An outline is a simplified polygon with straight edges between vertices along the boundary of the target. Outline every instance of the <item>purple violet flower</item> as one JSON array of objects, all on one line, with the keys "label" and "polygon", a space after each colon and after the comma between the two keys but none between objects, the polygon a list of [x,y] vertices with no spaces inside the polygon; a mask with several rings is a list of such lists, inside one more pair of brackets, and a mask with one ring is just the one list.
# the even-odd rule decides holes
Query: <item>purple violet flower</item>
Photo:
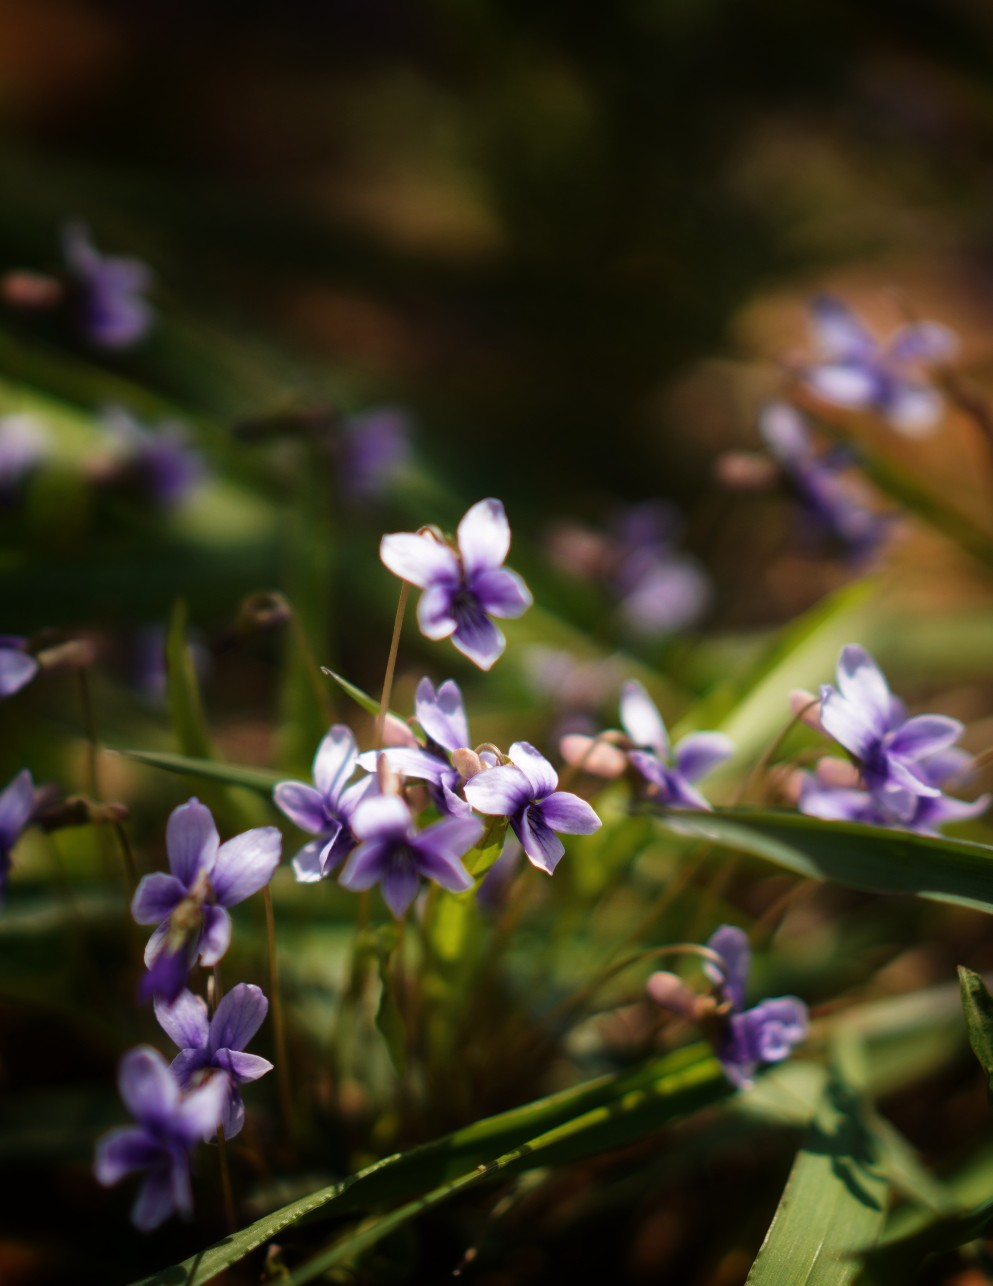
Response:
[{"label": "purple violet flower", "polygon": [[190,445],[188,430],[178,422],[165,422],[153,429],[142,424],[122,407],[108,407],[103,414],[103,425],[120,450],[122,471],[131,477],[140,488],[159,504],[169,507],[179,504],[200,484],[206,472],[200,453]]},{"label": "purple violet flower", "polygon": [[890,693],[886,680],[870,655],[855,643],[842,649],[837,671],[838,688],[823,684],[820,694],[820,721],[824,730],[850,752],[859,765],[862,783],[883,810],[897,822],[906,824],[914,817],[920,798],[938,799],[943,792],[933,782],[924,762],[949,749],[963,731],[960,721],[939,715],[922,715],[907,719],[904,704]]},{"label": "purple violet flower", "polygon": [[[450,757],[455,750],[471,747],[467,717],[461,692],[454,680],[446,680],[436,689],[426,676],[419,682],[415,695],[415,717],[427,736],[427,744],[422,748],[411,735],[411,744],[366,752],[357,758],[359,766],[369,772],[374,772],[380,755],[384,755],[391,768],[403,776],[430,783],[433,800],[441,813],[453,816],[471,816],[471,806],[457,793],[463,779],[458,769],[453,766]],[[496,762],[495,756],[484,750],[481,760],[491,766]]]},{"label": "purple violet flower", "polygon": [[226,1139],[235,1136],[243,1127],[245,1111],[240,1085],[259,1079],[273,1068],[272,1063],[262,1057],[245,1052],[245,1047],[257,1032],[268,1012],[268,1001],[261,989],[255,985],[240,983],[225,994],[210,1018],[205,1001],[186,989],[171,1006],[156,998],[154,1009],[159,1024],[180,1050],[170,1067],[181,1089],[187,1090],[200,1084],[213,1072],[226,1087],[227,1091],[220,1122]]},{"label": "purple violet flower", "polygon": [[409,417],[401,408],[387,406],[373,409],[348,417],[342,426],[338,455],[341,486],[345,499],[363,501],[377,498],[387,492],[411,462],[411,425]]},{"label": "purple violet flower", "polygon": [[711,587],[706,574],[696,560],[675,548],[683,524],[674,506],[657,500],[629,507],[619,514],[612,525],[613,549],[611,584],[620,601],[619,610],[622,621],[635,632],[651,638],[677,633],[693,625],[705,611],[711,596]]},{"label": "purple violet flower", "polygon": [[127,1174],[143,1170],[148,1172],[131,1211],[132,1222],[143,1233],[155,1229],[175,1212],[188,1219],[192,1213],[189,1158],[196,1144],[215,1135],[223,1112],[227,1090],[223,1077],[213,1077],[186,1096],[159,1051],[143,1045],[126,1053],[120,1065],[118,1081],[122,1101],[137,1121],[137,1126],[114,1129],[98,1142],[95,1166],[96,1179],[105,1186],[114,1185]]},{"label": "purple violet flower", "polygon": [[149,971],[140,988],[144,999],[153,994],[170,1004],[179,996],[189,972],[198,959],[208,967],[220,961],[230,942],[231,920],[227,910],[267,885],[280,859],[281,835],[275,827],[254,828],[221,844],[211,812],[194,797],[173,811],[168,820],[166,842],[171,874],[156,873],[143,877],[132,900],[131,911],[137,923],[158,925],[147,944],[144,959]]},{"label": "purple violet flower", "polygon": [[292,867],[297,880],[301,882],[316,882],[330,874],[353,848],[356,842],[350,826],[350,820],[358,804],[375,785],[375,777],[368,777],[348,786],[360,759],[354,735],[347,725],[333,726],[320,743],[313,762],[314,786],[292,781],[281,782],[274,789],[274,799],[281,812],[303,830],[320,838],[306,843],[293,858]]},{"label": "purple violet flower", "polygon": [[13,847],[32,819],[35,807],[35,790],[30,771],[24,770],[17,774],[0,794],[0,905],[5,898],[7,881],[11,863],[11,855]]},{"label": "purple violet flower", "polygon": [[403,917],[417,894],[422,877],[432,880],[451,892],[460,893],[472,888],[474,880],[460,860],[479,840],[484,830],[481,820],[474,817],[447,817],[420,831],[416,831],[408,804],[398,795],[378,795],[364,800],[355,811],[351,826],[360,842],[350,856],[340,877],[340,884],[353,891],[364,891],[380,883],[383,898],[393,915],[399,919]]},{"label": "purple violet flower", "polygon": [[506,640],[489,616],[511,618],[520,616],[532,603],[532,596],[520,576],[502,566],[510,545],[510,530],[502,502],[490,498],[473,505],[458,523],[457,550],[426,533],[394,533],[383,536],[379,554],[386,567],[399,577],[423,589],[418,606],[418,619],[421,632],[432,641],[450,637],[455,647],[484,670],[488,670],[504,651]]},{"label": "purple violet flower", "polygon": [[775,402],[764,407],[759,419],[759,431],[767,447],[775,457],[800,507],[805,533],[819,543],[827,542],[845,551],[852,563],[860,563],[871,557],[883,543],[890,526],[889,518],[875,513],[865,505],[850,481],[842,475],[849,462],[844,451],[829,452],[819,457],[813,452],[806,420],[796,409],[787,403]]},{"label": "purple violet flower", "polygon": [[574,794],[557,790],[558,777],[551,764],[528,742],[516,742],[509,748],[509,763],[483,770],[467,781],[464,790],[467,801],[483,814],[507,817],[527,856],[533,865],[551,875],[565,851],[557,832],[569,834],[591,834],[600,828],[602,822],[590,805]]},{"label": "purple violet flower", "polygon": [[649,797],[655,802],[669,807],[710,810],[710,805],[693,784],[729,757],[734,751],[733,742],[723,734],[715,732],[690,733],[672,749],[663,719],[643,686],[637,680],[629,680],[622,688],[620,707],[621,725],[635,747],[628,754],[629,760],[649,784]]},{"label": "purple violet flower", "polygon": [[142,294],[150,288],[152,278],[149,267],[137,259],[102,255],[94,246],[87,227],[80,222],[71,222],[63,230],[63,251],[66,264],[75,286],[80,325],[84,335],[95,346],[108,349],[124,349],[132,346],[146,336],[153,322],[152,310]]},{"label": "purple violet flower", "polygon": [[17,636],[0,636],[0,698],[12,695],[27,685],[39,672],[40,666],[36,658],[27,652],[27,640]]},{"label": "purple violet flower", "polygon": [[751,952],[747,936],[740,928],[722,924],[705,945],[720,961],[706,960],[703,970],[719,990],[724,1003],[717,1005],[693,992],[675,975],[663,972],[654,974],[648,981],[649,995],[662,1007],[701,1024],[709,1038],[729,1080],[738,1088],[749,1088],[759,1065],[782,1062],[806,1035],[808,1022],[807,1006],[796,997],[788,996],[764,1000],[751,1009],[744,1009]]},{"label": "purple violet flower", "polygon": [[806,367],[801,374],[807,388],[826,402],[845,408],[876,411],[896,430],[910,437],[922,436],[933,429],[943,413],[943,398],[921,375],[921,367],[948,361],[956,352],[959,344],[954,334],[944,326],[927,321],[904,324],[881,344],[842,301],[830,295],[819,295],[810,303],[812,334],[821,354],[821,360]]}]

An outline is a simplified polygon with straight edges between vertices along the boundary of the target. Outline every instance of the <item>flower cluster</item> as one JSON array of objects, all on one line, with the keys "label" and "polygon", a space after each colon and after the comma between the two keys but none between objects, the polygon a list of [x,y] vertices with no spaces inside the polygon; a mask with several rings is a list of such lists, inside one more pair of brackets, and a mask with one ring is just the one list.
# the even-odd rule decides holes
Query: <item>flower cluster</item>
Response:
[{"label": "flower cluster", "polygon": [[944,787],[967,780],[974,762],[965,751],[954,745],[964,729],[959,721],[940,715],[921,715],[908,718],[903,702],[891,694],[885,678],[870,655],[861,647],[852,643],[842,650],[837,669],[837,686],[821,686],[818,725],[851,755],[851,764],[831,759],[821,760],[813,774],[804,775],[797,806],[806,814],[830,820],[846,820],[936,834],[942,824],[978,816],[988,807],[988,795],[967,804],[944,794]]},{"label": "flower cluster", "polygon": [[153,313],[144,296],[152,282],[150,269],[139,260],[101,254],[96,248],[85,225],[73,221],[63,230],[63,253],[71,284],[71,301],[77,315],[79,327],[86,339],[95,347],[116,350],[131,347],[145,337],[153,324]]}]

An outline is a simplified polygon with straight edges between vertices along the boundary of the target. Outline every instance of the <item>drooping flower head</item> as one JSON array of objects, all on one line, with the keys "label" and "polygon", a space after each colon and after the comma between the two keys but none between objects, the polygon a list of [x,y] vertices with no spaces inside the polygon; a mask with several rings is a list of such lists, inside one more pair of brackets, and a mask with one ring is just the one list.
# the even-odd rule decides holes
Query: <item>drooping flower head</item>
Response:
[{"label": "drooping flower head", "polygon": [[192,1214],[190,1155],[198,1143],[216,1134],[224,1110],[227,1088],[224,1079],[216,1076],[188,1094],[183,1094],[173,1073],[158,1050],[143,1045],[130,1051],[121,1062],[118,1081],[121,1098],[137,1122],[136,1126],[114,1129],[98,1142],[95,1166],[96,1179],[105,1186],[113,1185],[130,1172],[148,1171],[131,1211],[132,1221],[140,1231],[152,1231],[175,1212],[187,1218]]},{"label": "drooping flower head", "polygon": [[258,1031],[268,1012],[268,999],[256,985],[240,983],[225,994],[210,1018],[203,999],[184,989],[171,1006],[157,999],[154,1008],[159,1024],[180,1050],[170,1068],[182,1090],[195,1088],[213,1073],[225,1086],[226,1091],[220,1123],[227,1139],[241,1131],[245,1109],[239,1086],[258,1079],[271,1070],[273,1065],[262,1057],[245,1052],[245,1048]]},{"label": "drooping flower head", "polygon": [[352,828],[360,843],[351,854],[340,877],[340,883],[352,891],[364,891],[380,883],[383,899],[395,917],[402,918],[416,896],[423,877],[432,880],[451,892],[463,892],[473,887],[473,880],[460,859],[480,840],[484,826],[476,817],[447,817],[418,832],[406,801],[398,795],[386,794],[367,797],[356,809],[352,819]]},{"label": "drooping flower head", "polygon": [[643,686],[637,680],[629,680],[622,688],[620,707],[621,725],[635,748],[629,752],[629,760],[648,784],[650,800],[669,807],[710,810],[710,805],[694,785],[735,751],[732,741],[722,733],[706,732],[688,734],[672,749],[663,719]]},{"label": "drooping flower head", "polygon": [[818,456],[813,449],[806,421],[796,409],[787,403],[776,402],[766,406],[760,415],[759,431],[768,448],[776,458],[801,510],[805,534],[818,544],[828,543],[841,549],[853,563],[864,562],[880,547],[890,527],[889,519],[869,509],[844,472],[849,462],[845,453],[835,451]]},{"label": "drooping flower head", "polygon": [[0,793],[0,904],[5,897],[7,880],[11,863],[11,853],[15,844],[32,819],[35,807],[35,790],[30,771],[22,770]]},{"label": "drooping flower head", "polygon": [[960,721],[939,715],[922,715],[907,719],[904,704],[890,693],[886,680],[871,656],[861,647],[852,643],[842,650],[837,669],[837,688],[823,684],[820,694],[820,723],[824,730],[850,752],[858,764],[862,783],[882,808],[899,824],[912,820],[921,798],[938,799],[942,793],[925,764],[950,749],[964,729]]},{"label": "drooping flower head", "polygon": [[144,295],[151,285],[152,277],[148,266],[136,259],[103,255],[95,248],[86,225],[74,221],[63,229],[63,249],[65,261],[73,283],[80,328],[88,341],[95,346],[108,349],[126,349],[144,338],[153,323],[153,313]]},{"label": "drooping flower head", "polygon": [[0,698],[12,695],[27,685],[39,672],[40,666],[36,658],[27,651],[27,640],[18,636],[0,636]]},{"label": "drooping flower head", "polygon": [[748,1088],[759,1065],[782,1062],[806,1035],[808,1019],[807,1007],[800,999],[790,996],[767,999],[747,1011],[745,1005],[751,953],[747,935],[738,927],[722,924],[705,944],[711,958],[704,962],[704,970],[717,989],[717,998],[702,997],[691,991],[674,973],[656,972],[648,981],[648,993],[660,1006],[700,1024],[709,1038],[729,1080],[738,1088]]},{"label": "drooping flower head", "polygon": [[558,778],[554,768],[529,742],[515,742],[508,751],[509,763],[486,769],[467,780],[464,790],[467,801],[483,814],[507,817],[529,860],[538,868],[551,875],[566,850],[558,834],[590,834],[601,828],[601,820],[589,804],[574,794],[557,790]]},{"label": "drooping flower head", "polygon": [[826,402],[845,408],[876,411],[895,429],[908,436],[920,436],[933,430],[943,413],[943,396],[927,381],[923,370],[929,365],[948,361],[956,352],[959,344],[953,333],[942,325],[927,321],[904,325],[881,343],[842,301],[830,295],[818,295],[811,303],[811,328],[821,359],[804,367],[801,378],[811,391]]},{"label": "drooping flower head", "polygon": [[488,498],[472,506],[463,517],[457,529],[457,550],[428,533],[394,533],[383,536],[379,555],[389,571],[423,590],[418,606],[418,619],[421,632],[432,641],[450,637],[456,648],[483,669],[489,669],[504,651],[506,638],[489,617],[518,618],[532,604],[532,597],[520,576],[502,566],[510,545],[510,530],[502,502]]},{"label": "drooping flower head", "polygon": [[274,800],[282,812],[301,829],[319,837],[304,845],[293,859],[293,869],[298,882],[315,882],[329,875],[354,847],[355,839],[350,827],[350,819],[358,804],[375,785],[375,778],[369,777],[348,785],[360,760],[354,735],[346,725],[334,725],[320,743],[313,762],[314,786],[292,781],[281,782],[274,789]]},{"label": "drooping flower head", "polygon": [[177,999],[193,966],[199,961],[208,967],[218,962],[226,952],[232,931],[229,909],[267,885],[280,859],[281,835],[275,827],[254,828],[221,844],[211,812],[194,797],[171,813],[167,826],[166,842],[171,874],[157,873],[143,877],[132,900],[131,913],[138,924],[157,924],[145,951],[145,963],[149,971],[142,983],[142,996],[156,995],[169,1003]]}]

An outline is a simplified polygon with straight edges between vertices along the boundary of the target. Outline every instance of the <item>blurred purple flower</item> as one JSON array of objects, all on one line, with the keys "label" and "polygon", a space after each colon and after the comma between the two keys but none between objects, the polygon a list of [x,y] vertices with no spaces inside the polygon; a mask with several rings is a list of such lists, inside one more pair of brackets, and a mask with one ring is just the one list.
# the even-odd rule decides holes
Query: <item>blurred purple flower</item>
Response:
[{"label": "blurred purple flower", "polygon": [[268,1012],[268,1001],[261,989],[255,985],[240,983],[225,994],[210,1018],[203,999],[185,989],[170,1006],[157,999],[154,1008],[159,1024],[180,1050],[170,1068],[182,1090],[200,1085],[208,1074],[215,1072],[227,1091],[220,1122],[226,1138],[231,1138],[242,1130],[245,1110],[239,1086],[258,1079],[272,1069],[272,1063],[262,1057],[244,1052],[246,1046],[256,1034]]},{"label": "blurred purple flower", "polygon": [[489,670],[505,649],[505,638],[489,617],[518,617],[532,604],[532,597],[520,576],[502,566],[510,545],[510,530],[502,502],[488,498],[472,506],[458,524],[457,551],[426,533],[396,533],[383,536],[379,555],[389,571],[423,590],[418,606],[418,620],[422,634],[434,641],[450,637],[455,647],[484,670]]},{"label": "blurred purple flower", "polygon": [[[158,623],[139,627],[132,636],[130,642],[129,670],[131,679],[139,691],[148,698],[157,701],[163,701],[167,695],[168,679],[166,656],[167,630],[165,624]],[[193,627],[187,631],[187,648],[198,682],[202,685],[209,679],[213,666],[213,657],[204,635]]]},{"label": "blurred purple flower", "polygon": [[7,881],[11,863],[11,855],[13,847],[32,819],[35,807],[35,790],[30,771],[24,770],[17,774],[0,794],[0,905],[5,898]]},{"label": "blurred purple flower", "polygon": [[807,388],[825,401],[845,408],[876,411],[895,429],[908,436],[920,436],[934,429],[943,412],[943,396],[922,377],[921,368],[945,362],[954,356],[959,344],[954,334],[944,326],[928,321],[905,324],[881,343],[840,299],[822,294],[811,301],[811,330],[822,359],[807,366],[801,373]]},{"label": "blurred purple flower", "polygon": [[879,549],[890,528],[890,518],[873,513],[863,502],[852,482],[843,475],[850,461],[844,451],[829,452],[819,457],[813,452],[806,420],[796,409],[787,403],[775,402],[767,405],[760,414],[759,431],[766,445],[775,457],[800,507],[806,533],[818,543],[827,542],[843,550],[854,564],[865,561]]},{"label": "blurred purple flower", "polygon": [[338,463],[342,491],[346,500],[357,499],[362,501],[379,497],[391,487],[411,462],[411,422],[405,411],[397,407],[386,406],[369,410],[349,417],[343,422],[338,447]]},{"label": "blurred purple flower", "polygon": [[104,427],[120,453],[122,472],[134,479],[143,492],[165,507],[179,504],[204,479],[205,471],[201,454],[190,445],[188,430],[178,422],[166,422],[153,429],[142,424],[122,407],[108,407],[102,417]]},{"label": "blurred purple flower", "polygon": [[105,1186],[113,1185],[130,1172],[148,1171],[130,1214],[139,1231],[152,1231],[175,1212],[187,1218],[193,1213],[189,1161],[196,1144],[216,1134],[224,1110],[227,1087],[223,1077],[214,1077],[189,1094],[182,1094],[177,1080],[158,1050],[142,1045],[127,1053],[120,1064],[118,1083],[123,1102],[136,1120],[137,1126],[114,1129],[98,1141],[95,1168],[96,1179]]},{"label": "blurred purple flower", "polygon": [[166,842],[171,874],[156,873],[143,877],[132,900],[131,913],[138,924],[157,924],[144,953],[148,971],[142,984],[142,996],[155,995],[170,1003],[177,998],[193,965],[199,960],[208,967],[218,962],[228,950],[232,924],[227,910],[267,885],[280,859],[281,835],[275,827],[254,828],[221,844],[212,815],[195,797],[175,809],[168,819]]},{"label": "blurred purple flower", "polygon": [[549,874],[553,873],[565,850],[556,832],[570,834],[591,834],[600,828],[602,822],[590,805],[574,794],[557,790],[558,778],[551,764],[529,742],[516,742],[509,749],[510,763],[486,769],[467,781],[464,790],[467,801],[483,814],[507,817],[528,858],[535,866]]},{"label": "blurred purple flower", "polygon": [[820,691],[820,726],[858,760],[862,783],[883,810],[898,822],[906,824],[915,816],[920,798],[938,799],[943,792],[932,781],[925,762],[948,750],[964,731],[961,722],[941,715],[922,715],[907,719],[904,704],[892,695],[878,666],[864,649],[854,643],[843,648],[837,670],[838,689],[824,684]]},{"label": "blurred purple flower", "polygon": [[281,812],[303,830],[320,838],[306,843],[293,858],[292,867],[299,882],[316,882],[330,874],[353,848],[356,842],[350,826],[350,820],[358,804],[376,785],[374,777],[368,777],[348,786],[360,759],[354,735],[346,725],[334,725],[320,743],[313,762],[314,786],[292,781],[281,782],[274,789],[274,799]]},{"label": "blurred purple flower", "polygon": [[460,860],[478,841],[483,832],[483,823],[476,817],[448,817],[420,831],[415,830],[409,807],[403,799],[395,795],[378,795],[364,800],[356,810],[352,820],[353,831],[360,842],[350,856],[340,877],[340,883],[352,891],[364,891],[379,883],[384,900],[395,918],[402,918],[417,894],[422,877],[432,880],[450,891],[458,893],[473,888],[473,879]]},{"label": "blurred purple flower", "polygon": [[9,503],[14,496],[20,483],[49,453],[50,448],[49,437],[43,426],[32,416],[25,414],[12,414],[0,417],[0,503]]},{"label": "blurred purple flower", "polygon": [[747,935],[739,928],[722,924],[707,942],[707,950],[718,958],[705,961],[704,970],[718,989],[723,1001],[717,1005],[694,993],[675,975],[663,972],[654,974],[648,981],[649,995],[662,1007],[701,1024],[711,1040],[728,1079],[738,1088],[748,1088],[759,1065],[777,1063],[786,1059],[794,1046],[807,1036],[808,1009],[800,999],[790,996],[768,999],[749,1010],[744,1009],[751,952]]},{"label": "blurred purple flower", "polygon": [[629,680],[622,688],[620,707],[621,724],[635,748],[629,751],[629,760],[649,784],[649,799],[669,807],[709,810],[711,806],[693,785],[734,753],[734,744],[723,733],[711,732],[690,733],[672,749],[663,719],[643,686],[635,680]]},{"label": "blurred purple flower", "polygon": [[27,685],[39,672],[40,666],[36,658],[27,652],[27,640],[18,636],[0,636],[0,698],[12,695]]},{"label": "blurred purple flower", "polygon": [[126,349],[144,338],[152,325],[153,313],[144,295],[151,285],[152,277],[149,268],[139,260],[100,254],[94,246],[88,228],[78,221],[65,225],[62,236],[65,262],[75,287],[80,328],[87,339],[95,346],[108,349]]}]

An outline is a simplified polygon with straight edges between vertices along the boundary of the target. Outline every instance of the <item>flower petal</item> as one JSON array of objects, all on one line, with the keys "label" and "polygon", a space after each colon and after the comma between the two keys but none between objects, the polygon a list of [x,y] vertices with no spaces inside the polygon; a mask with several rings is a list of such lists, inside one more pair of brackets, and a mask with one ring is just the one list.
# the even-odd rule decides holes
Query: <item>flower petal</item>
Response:
[{"label": "flower petal", "polygon": [[406,777],[438,784],[446,777],[451,775],[452,769],[448,761],[426,750],[401,747],[396,747],[378,751],[365,752],[360,756],[359,765],[367,771],[374,773],[380,754],[385,755],[388,763],[392,769]]},{"label": "flower petal", "polygon": [[282,837],[277,828],[269,826],[252,829],[228,840],[219,848],[210,883],[221,906],[229,907],[239,903],[268,884],[280,861]]},{"label": "flower petal", "polygon": [[187,891],[183,884],[174,876],[159,872],[142,877],[131,902],[131,913],[136,923],[145,925],[159,924],[168,919],[172,912],[186,896]]},{"label": "flower petal", "polygon": [[449,751],[469,746],[469,730],[463,698],[458,684],[449,679],[442,683],[436,691],[428,678],[422,678],[418,685],[415,696],[415,713],[418,721],[429,738],[438,745]]},{"label": "flower petal", "polygon": [[801,464],[805,464],[813,457],[807,424],[803,416],[790,403],[774,402],[766,405],[760,413],[758,423],[759,434],[768,448],[781,464],[793,469]]},{"label": "flower petal", "polygon": [[455,587],[447,584],[431,585],[423,591],[419,600],[417,610],[418,625],[422,634],[431,641],[439,641],[452,635],[457,627],[457,621],[454,611],[454,601]]},{"label": "flower petal", "polygon": [[477,606],[471,610],[464,610],[459,613],[456,629],[451,637],[454,646],[483,670],[489,670],[502,654],[506,645],[506,639],[502,632]]},{"label": "flower petal", "polygon": [[277,783],[273,791],[274,802],[281,812],[302,830],[312,834],[321,834],[326,828],[326,815],[323,796],[318,790],[304,783],[291,781]]},{"label": "flower petal", "polygon": [[319,882],[324,876],[322,855],[325,847],[324,839],[317,839],[309,842],[300,849],[292,860],[292,868],[297,882],[312,883]]},{"label": "flower petal", "polygon": [[176,1132],[191,1144],[211,1138],[215,1135],[225,1108],[228,1091],[227,1076],[222,1073],[213,1075],[200,1087],[183,1097],[175,1114]]},{"label": "flower petal", "polygon": [[0,647],[0,697],[6,697],[15,693],[28,684],[38,672],[40,667],[35,658],[18,648]]},{"label": "flower petal", "polygon": [[380,557],[385,566],[398,577],[422,588],[435,584],[457,585],[461,579],[457,556],[449,547],[432,536],[413,533],[395,533],[382,536],[380,547]]},{"label": "flower petal", "polygon": [[414,847],[416,861],[421,873],[450,891],[461,892],[473,887],[473,879],[463,866],[461,859],[479,840],[483,833],[483,823],[477,818],[470,816],[444,819],[427,828],[418,835]]},{"label": "flower petal", "polygon": [[168,1121],[174,1113],[179,1099],[179,1087],[163,1057],[157,1050],[149,1046],[138,1046],[127,1053],[121,1061],[118,1074],[118,1088],[124,1104],[135,1119],[142,1123],[156,1125]]},{"label": "flower petal", "polygon": [[557,832],[583,835],[593,833],[602,827],[602,822],[590,804],[574,794],[567,792],[555,792],[544,799],[536,806],[547,825]]},{"label": "flower petal", "polygon": [[516,572],[503,568],[496,568],[475,573],[468,579],[469,590],[476,596],[483,611],[499,618],[518,618],[533,604],[533,598],[523,579]]},{"label": "flower petal", "polygon": [[921,715],[907,720],[896,730],[887,744],[887,750],[903,759],[915,761],[945,750],[951,746],[963,734],[964,726],[958,720],[939,715]]},{"label": "flower petal", "polygon": [[751,949],[748,936],[740,927],[722,924],[711,936],[706,945],[722,959],[724,965],[720,969],[709,961],[704,964],[704,971],[711,980],[721,985],[732,1004],[734,1011],[741,1011],[744,1007],[751,956]]},{"label": "flower petal", "polygon": [[958,337],[947,327],[936,322],[923,321],[908,324],[899,328],[891,337],[887,345],[886,356],[894,361],[912,363],[940,363],[950,361],[960,349]]},{"label": "flower petal", "polygon": [[558,777],[550,762],[528,742],[520,741],[512,744],[508,753],[509,760],[524,773],[531,785],[533,797],[540,800],[554,791],[558,783]]},{"label": "flower petal", "polygon": [[402,919],[417,895],[420,885],[420,875],[412,862],[392,862],[381,879],[381,893],[388,908],[397,919]]},{"label": "flower petal", "polygon": [[111,1131],[98,1141],[94,1172],[98,1182],[105,1186],[116,1184],[126,1174],[153,1166],[161,1156],[161,1144],[144,1129],[139,1127],[125,1127]]},{"label": "flower petal", "polygon": [[550,828],[536,807],[531,806],[517,816],[511,819],[511,824],[529,860],[533,865],[551,875],[554,871],[565,850],[561,840]]},{"label": "flower petal", "polygon": [[0,793],[0,847],[11,848],[32,817],[35,805],[35,792],[31,772],[22,769]]},{"label": "flower petal", "polygon": [[937,427],[944,410],[944,399],[938,391],[928,386],[899,381],[895,383],[883,409],[887,422],[906,437],[917,438],[928,436]]},{"label": "flower petal", "polygon": [[209,1033],[209,1047],[212,1053],[222,1049],[237,1051],[243,1050],[259,1029],[267,1014],[269,1003],[261,988],[252,984],[239,983],[223,996],[210,1022]]},{"label": "flower petal", "polygon": [[211,967],[223,957],[229,946],[231,934],[231,920],[227,910],[220,906],[208,906],[204,909],[203,920],[203,931],[199,946],[200,961],[204,966]]},{"label": "flower petal", "polygon": [[728,737],[718,732],[703,732],[690,735],[682,739],[675,748],[674,755],[676,769],[687,781],[694,782],[705,776],[734,753],[734,742]]},{"label": "flower petal", "polygon": [[810,301],[810,324],[814,339],[819,349],[825,356],[841,358],[865,358],[875,353],[878,347],[876,340],[846,304],[836,297],[828,294],[819,294]]},{"label": "flower petal", "polygon": [[351,821],[352,830],[359,840],[405,842],[411,826],[411,816],[409,807],[403,799],[394,795],[381,795],[365,798],[356,809]]},{"label": "flower petal", "polygon": [[174,876],[189,890],[202,872],[212,870],[219,846],[219,836],[211,812],[194,797],[171,812],[167,823],[166,842],[170,868]]},{"label": "flower petal", "polygon": [[320,743],[313,762],[313,778],[318,791],[332,803],[337,800],[355,769],[358,751],[353,731],[346,725],[337,724],[333,726]]},{"label": "flower petal", "polygon": [[873,659],[860,645],[852,644],[844,647],[840,656],[837,671],[839,689],[846,700],[864,707],[869,716],[882,735],[892,714],[893,700],[886,679]]},{"label": "flower petal", "polygon": [[525,774],[513,763],[483,770],[466,782],[463,793],[470,805],[485,814],[499,816],[512,816],[526,806],[532,798],[532,786]]},{"label": "flower petal", "polygon": [[391,841],[370,840],[356,847],[339,876],[339,884],[352,891],[364,891],[370,888],[384,876],[391,856],[395,849],[395,843]]},{"label": "flower petal", "polygon": [[210,1025],[206,1003],[202,998],[185,989],[170,1006],[157,996],[154,1003],[155,1016],[163,1030],[180,1050],[201,1049],[207,1045]]},{"label": "flower petal", "polygon": [[189,1191],[188,1167],[185,1171],[185,1187],[182,1170],[177,1180],[175,1169],[189,1166],[185,1158],[163,1157],[164,1163],[150,1172],[140,1188],[130,1213],[133,1224],[140,1232],[149,1232],[158,1227],[176,1211],[187,1214],[192,1210],[192,1198]]},{"label": "flower petal", "polygon": [[629,680],[623,684],[620,700],[620,718],[622,726],[636,747],[649,748],[665,760],[669,755],[669,739],[665,725],[657,708],[642,684],[636,680]]},{"label": "flower petal", "polygon": [[273,1069],[273,1064],[268,1060],[260,1056],[231,1049],[219,1051],[218,1058],[218,1065],[228,1072],[238,1083],[245,1083],[259,1079]]},{"label": "flower petal", "polygon": [[499,568],[505,559],[510,547],[510,529],[503,504],[497,499],[490,498],[478,502],[470,508],[459,523],[457,534],[458,546],[467,578],[480,571]]},{"label": "flower petal", "polygon": [[847,409],[857,409],[873,405],[879,398],[879,379],[873,371],[858,364],[827,364],[809,368],[804,373],[804,382],[813,393],[824,401]]}]

